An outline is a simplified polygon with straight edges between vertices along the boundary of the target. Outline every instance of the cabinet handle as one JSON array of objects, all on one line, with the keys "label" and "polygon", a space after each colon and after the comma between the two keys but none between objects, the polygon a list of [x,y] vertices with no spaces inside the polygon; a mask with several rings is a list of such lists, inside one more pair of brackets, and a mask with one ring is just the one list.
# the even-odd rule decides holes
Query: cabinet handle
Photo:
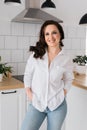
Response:
[{"label": "cabinet handle", "polygon": [[7,94],[16,93],[18,91],[14,90],[16,91],[6,92],[2,92],[2,94]]}]

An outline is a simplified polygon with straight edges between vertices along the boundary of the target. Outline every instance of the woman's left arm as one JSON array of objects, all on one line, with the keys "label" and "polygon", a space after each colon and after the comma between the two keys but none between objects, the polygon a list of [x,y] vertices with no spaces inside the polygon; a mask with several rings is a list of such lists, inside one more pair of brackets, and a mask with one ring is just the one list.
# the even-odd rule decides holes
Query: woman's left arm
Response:
[{"label": "woman's left arm", "polygon": [[71,60],[69,59],[67,62],[65,67],[66,69],[63,76],[64,86],[64,94],[66,95],[72,85],[72,82],[74,78],[73,71],[73,64]]}]

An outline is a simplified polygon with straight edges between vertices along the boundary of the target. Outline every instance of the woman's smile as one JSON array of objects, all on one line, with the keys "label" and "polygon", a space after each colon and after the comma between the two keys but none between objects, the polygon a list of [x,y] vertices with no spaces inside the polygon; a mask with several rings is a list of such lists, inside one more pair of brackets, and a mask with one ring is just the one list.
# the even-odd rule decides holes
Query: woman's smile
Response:
[{"label": "woman's smile", "polygon": [[59,31],[55,25],[48,25],[45,29],[45,40],[48,46],[50,47],[53,46],[51,47],[55,46],[59,46],[60,36],[60,35]]}]

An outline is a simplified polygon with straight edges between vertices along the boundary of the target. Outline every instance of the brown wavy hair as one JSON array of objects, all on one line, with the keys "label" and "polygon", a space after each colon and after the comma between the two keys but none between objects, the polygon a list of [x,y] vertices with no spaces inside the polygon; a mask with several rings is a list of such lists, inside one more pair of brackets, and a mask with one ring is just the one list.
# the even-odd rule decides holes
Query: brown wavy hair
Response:
[{"label": "brown wavy hair", "polygon": [[39,41],[37,41],[35,46],[30,46],[30,47],[29,51],[33,51],[34,53],[34,58],[41,58],[41,60],[43,56],[46,52],[47,47],[48,47],[45,41],[44,32],[44,31],[46,27],[46,26],[51,25],[55,25],[58,29],[61,37],[60,40],[60,47],[63,47],[64,46],[62,42],[62,41],[64,38],[64,32],[62,26],[56,21],[50,20],[46,20],[48,21],[45,21],[41,27],[39,35]]}]

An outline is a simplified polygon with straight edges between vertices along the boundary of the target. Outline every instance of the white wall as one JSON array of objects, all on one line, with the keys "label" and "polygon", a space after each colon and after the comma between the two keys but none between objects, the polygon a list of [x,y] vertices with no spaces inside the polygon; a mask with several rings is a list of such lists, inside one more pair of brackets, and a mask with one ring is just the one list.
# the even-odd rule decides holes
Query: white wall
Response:
[{"label": "white wall", "polygon": [[[29,46],[35,44],[36,40],[37,42],[39,30],[41,25],[40,24],[16,23],[7,22],[7,21],[5,22],[0,22],[0,54],[2,57],[2,62],[7,62],[14,67],[14,71],[13,74],[23,74],[24,72],[25,65],[28,57],[29,55],[29,51],[28,53]],[[63,25],[64,30],[65,34],[65,37],[64,42],[63,40],[65,46],[64,47],[67,52],[67,54],[71,55],[72,57],[76,55],[77,54],[84,54],[85,52],[86,33],[86,31],[85,27],[79,26],[65,26]]]},{"label": "white wall", "polygon": [[24,3],[26,3],[24,1],[26,0],[22,0],[22,4],[20,6],[16,6],[8,5],[4,4],[4,0],[0,0],[0,21],[11,21],[12,19],[13,18],[20,12],[24,9],[25,5]]},{"label": "white wall", "polygon": [[40,27],[40,25],[30,24],[17,23],[5,22],[0,22],[0,55],[2,58],[2,62],[6,62],[13,66],[14,67],[14,71],[13,74],[22,74],[24,73],[24,69],[26,61],[29,55],[28,49],[29,51],[29,47],[32,43],[32,45],[36,43],[35,42],[38,36],[38,31]]},{"label": "white wall", "polygon": [[[53,0],[54,4],[55,2],[56,8],[56,9],[50,11],[50,10],[47,12],[51,13],[51,12],[57,17],[63,20],[64,24],[73,25],[78,25],[80,19],[86,12],[87,14],[87,0]],[[45,1],[46,0],[41,0],[41,2]]]},{"label": "white wall", "polygon": [[[24,9],[24,0],[22,0],[22,5],[18,6],[9,6],[4,4],[4,0],[0,0],[0,56],[2,56],[2,62],[7,62],[14,67],[14,70],[13,74],[23,74],[24,72],[26,62],[29,54],[28,50],[30,45],[35,43],[37,41],[38,35],[39,30],[41,25],[39,24],[20,23],[17,23],[11,22],[12,17],[13,18],[20,12]],[[62,25],[64,29],[65,34],[64,45],[65,45],[64,47],[67,53],[68,54],[72,56],[72,57],[78,54],[85,54],[86,40],[86,27],[84,26],[79,26],[78,23],[80,16],[82,12],[81,13],[82,9],[85,14],[86,10],[87,0],[81,1],[83,0],[78,1],[72,0],[74,1],[68,1],[70,0],[64,1],[58,0],[54,0],[54,4],[55,3],[57,7],[56,12],[52,10],[49,12],[54,14],[63,20],[64,22]],[[79,5],[78,9],[76,12],[77,7],[75,6]],[[42,3],[45,0],[41,0]],[[77,3],[77,5],[73,5],[76,3]],[[81,7],[82,5],[82,8]]]},{"label": "white wall", "polygon": [[[87,13],[87,0],[53,0],[54,4],[55,2],[56,8],[57,9],[52,10],[52,9],[47,12],[54,14],[57,17],[63,20],[64,22],[64,24],[78,24],[80,19],[83,14]],[[25,5],[25,0],[21,0],[22,4],[19,6],[14,6],[10,5],[10,6],[4,4],[4,0],[0,0],[0,20],[6,20],[11,21],[12,17],[13,18],[20,12],[24,9]],[[41,4],[46,0],[32,0],[34,1],[38,1],[36,2],[40,1],[40,5]]]},{"label": "white wall", "polygon": [[56,16],[57,16],[63,20],[64,22],[64,24],[69,24],[67,25],[71,24],[69,25],[73,24],[78,25],[80,19],[86,12],[87,14],[87,0],[53,0],[56,4],[57,10],[56,14],[55,12]]}]

